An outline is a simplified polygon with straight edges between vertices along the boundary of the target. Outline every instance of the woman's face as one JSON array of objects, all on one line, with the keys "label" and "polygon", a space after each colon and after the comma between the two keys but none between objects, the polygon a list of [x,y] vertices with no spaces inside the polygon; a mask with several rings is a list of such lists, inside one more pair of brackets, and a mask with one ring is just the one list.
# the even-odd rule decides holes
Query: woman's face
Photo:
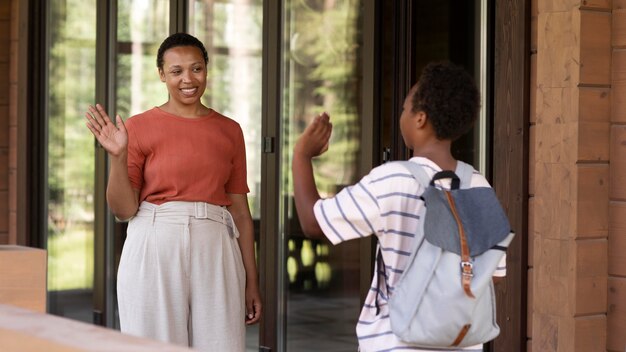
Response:
[{"label": "woman's face", "polygon": [[163,66],[159,71],[161,81],[165,82],[170,96],[170,101],[173,100],[178,103],[185,105],[198,104],[206,88],[207,70],[203,55],[200,49],[194,46],[180,46],[171,48],[164,52],[163,57]]}]

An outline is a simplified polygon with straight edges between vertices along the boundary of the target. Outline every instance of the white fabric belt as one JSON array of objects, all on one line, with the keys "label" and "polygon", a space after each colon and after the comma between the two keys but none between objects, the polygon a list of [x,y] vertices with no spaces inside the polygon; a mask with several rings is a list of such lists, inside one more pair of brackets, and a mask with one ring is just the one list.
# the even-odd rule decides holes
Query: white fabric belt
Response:
[{"label": "white fabric belt", "polygon": [[168,202],[158,205],[145,201],[140,204],[139,209],[135,216],[138,217],[151,217],[153,222],[158,218],[169,217],[183,217],[199,219],[205,219],[215,221],[224,224],[228,229],[229,235],[238,238],[239,234],[231,214],[224,206],[219,206],[203,202],[192,202],[174,201]]}]

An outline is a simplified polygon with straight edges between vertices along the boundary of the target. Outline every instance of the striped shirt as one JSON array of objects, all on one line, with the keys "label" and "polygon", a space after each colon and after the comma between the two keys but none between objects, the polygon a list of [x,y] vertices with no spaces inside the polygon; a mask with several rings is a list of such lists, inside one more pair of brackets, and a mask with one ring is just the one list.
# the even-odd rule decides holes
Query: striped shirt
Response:
[{"label": "striped shirt", "polygon": [[[320,200],[315,205],[314,210],[316,218],[323,232],[333,244],[376,234],[385,265],[385,272],[380,274],[387,278],[388,290],[384,288],[384,282],[378,283],[378,274],[374,276],[357,324],[356,330],[360,351],[427,351],[402,342],[391,331],[387,301],[387,292],[393,293],[394,287],[407,265],[413,243],[417,240],[414,233],[421,220],[418,215],[423,203],[420,197],[424,190],[407,169],[397,163],[388,163],[375,168],[358,183],[345,188],[334,197]],[[434,162],[422,157],[414,157],[410,161],[420,164],[430,176],[441,170]],[[491,187],[486,179],[475,171],[469,187]],[[494,276],[504,276],[506,272],[506,255],[500,263]],[[437,181],[439,187],[450,189],[450,179]],[[462,349],[463,352],[472,351],[482,351],[482,345]],[[377,292],[380,312],[376,314],[376,300]],[[375,274],[380,269],[376,263]]]}]

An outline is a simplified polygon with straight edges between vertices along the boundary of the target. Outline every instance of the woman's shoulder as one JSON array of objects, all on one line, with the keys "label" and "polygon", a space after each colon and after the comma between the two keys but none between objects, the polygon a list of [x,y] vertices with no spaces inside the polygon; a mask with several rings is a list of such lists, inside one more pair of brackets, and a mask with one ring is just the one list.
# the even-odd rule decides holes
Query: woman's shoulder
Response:
[{"label": "woman's shoulder", "polygon": [[223,124],[230,127],[240,129],[240,124],[235,120],[215,110],[211,109],[209,115],[217,119]]},{"label": "woman's shoulder", "polygon": [[131,125],[138,124],[139,124],[146,121],[146,120],[159,114],[159,110],[155,107],[150,109],[134,115],[131,115],[126,121],[127,126],[130,122]]}]

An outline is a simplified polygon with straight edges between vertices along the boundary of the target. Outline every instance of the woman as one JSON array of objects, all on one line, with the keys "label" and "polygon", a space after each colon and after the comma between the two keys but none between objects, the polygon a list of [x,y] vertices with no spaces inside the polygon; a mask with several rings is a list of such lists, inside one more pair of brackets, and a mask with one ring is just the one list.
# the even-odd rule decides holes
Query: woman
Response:
[{"label": "woman", "polygon": [[206,351],[244,351],[245,324],[257,323],[261,315],[261,305],[254,253],[253,226],[247,200],[246,162],[243,135],[239,124],[202,104],[201,99],[206,87],[208,55],[202,43],[190,34],[178,33],[166,38],[158,50],[157,65],[160,77],[167,87],[169,98],[164,104],[132,117],[125,123],[118,114],[115,125],[100,105],[90,106],[86,118],[88,127],[110,156],[110,171],[107,189],[107,200],[110,208],[117,218],[130,220],[118,272],[118,297],[121,331],[128,333],[183,345]]}]

